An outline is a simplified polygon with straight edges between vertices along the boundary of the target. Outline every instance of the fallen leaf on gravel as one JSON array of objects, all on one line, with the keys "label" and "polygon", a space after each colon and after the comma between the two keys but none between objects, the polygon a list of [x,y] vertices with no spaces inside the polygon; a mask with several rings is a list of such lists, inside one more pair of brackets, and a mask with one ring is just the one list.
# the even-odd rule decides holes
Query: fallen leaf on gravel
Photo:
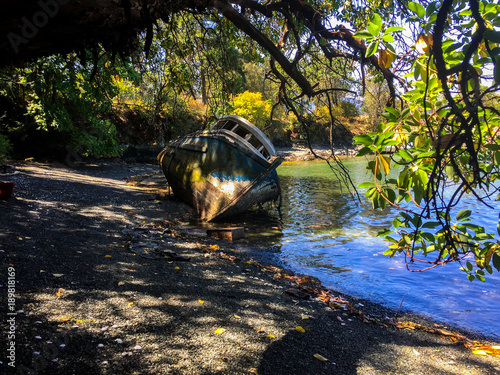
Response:
[{"label": "fallen leaf on gravel", "polygon": [[215,334],[222,334],[227,330],[223,328],[219,328],[215,330]]},{"label": "fallen leaf on gravel", "polygon": [[119,283],[118,281],[118,286],[121,286],[125,284],[124,282],[120,281]]},{"label": "fallen leaf on gravel", "polygon": [[55,274],[51,274],[55,277],[61,277],[65,274],[61,274],[57,273]]},{"label": "fallen leaf on gravel", "polygon": [[181,268],[177,266],[173,268],[176,270],[179,270]]},{"label": "fallen leaf on gravel", "polygon": [[311,316],[304,314],[302,314],[301,317],[302,320],[306,320],[311,319]]},{"label": "fallen leaf on gravel", "polygon": [[235,314],[234,317],[238,319],[241,319],[241,317]]},{"label": "fallen leaf on gravel", "polygon": [[133,305],[134,302],[131,302],[127,305],[129,306]]},{"label": "fallen leaf on gravel", "polygon": [[65,289],[61,288],[59,288],[58,292],[55,294],[58,296],[65,292]]},{"label": "fallen leaf on gravel", "polygon": [[273,334],[269,334],[268,337],[272,339],[276,338],[275,337]]},{"label": "fallen leaf on gravel", "polygon": [[67,318],[61,317],[62,322],[63,321],[67,321],[71,319],[72,318]]},{"label": "fallen leaf on gravel", "polygon": [[418,356],[419,355],[421,354],[415,349],[413,349],[414,354]]},{"label": "fallen leaf on gravel", "polygon": [[315,355],[314,353],[314,358],[315,358],[321,361],[328,361],[328,359],[321,355],[317,353]]},{"label": "fallen leaf on gravel", "polygon": [[40,270],[40,274],[41,273],[47,272],[44,270]]},{"label": "fallen leaf on gravel", "polygon": [[105,258],[110,258],[113,256],[109,255],[105,255]]},{"label": "fallen leaf on gravel", "polygon": [[200,304],[204,304],[205,301],[201,300],[199,300],[198,301]]},{"label": "fallen leaf on gravel", "polygon": [[474,351],[473,349],[473,354],[480,355],[491,355],[499,357],[500,355],[500,346],[499,346],[479,345]]},{"label": "fallen leaf on gravel", "polygon": [[299,326],[298,327],[297,325],[296,330],[302,333],[305,333],[306,331],[303,327]]}]

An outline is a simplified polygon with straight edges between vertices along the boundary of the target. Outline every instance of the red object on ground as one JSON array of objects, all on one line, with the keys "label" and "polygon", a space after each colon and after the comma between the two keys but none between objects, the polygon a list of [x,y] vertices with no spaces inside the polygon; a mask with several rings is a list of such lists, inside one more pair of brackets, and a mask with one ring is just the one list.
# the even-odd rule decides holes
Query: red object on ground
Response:
[{"label": "red object on ground", "polygon": [[12,196],[15,183],[13,182],[8,182],[0,181],[0,200],[4,200],[6,201]]}]

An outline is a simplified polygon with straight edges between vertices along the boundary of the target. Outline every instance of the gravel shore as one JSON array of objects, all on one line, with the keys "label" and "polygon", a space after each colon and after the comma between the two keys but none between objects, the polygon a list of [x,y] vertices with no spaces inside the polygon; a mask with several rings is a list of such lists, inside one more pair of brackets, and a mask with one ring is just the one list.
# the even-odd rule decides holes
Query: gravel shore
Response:
[{"label": "gravel shore", "polygon": [[[15,173],[0,177],[16,182],[14,197],[7,201],[0,201],[0,258],[1,332],[5,342],[13,341],[15,350],[9,352],[4,345],[0,355],[2,373],[36,374],[406,374],[496,374],[500,372],[500,357],[474,354],[464,343],[473,344],[456,332],[448,334],[446,328],[412,315],[399,313],[397,325],[390,320],[396,313],[378,305],[325,290],[313,280],[253,260],[243,247],[206,237],[202,232],[184,230],[192,215],[191,209],[168,195],[165,189],[158,189],[158,166],[151,164],[130,164],[115,160],[81,164],[74,168],[55,163],[13,163]],[[7,298],[10,279],[15,280],[15,300]],[[482,344],[496,345],[483,339]]]}]

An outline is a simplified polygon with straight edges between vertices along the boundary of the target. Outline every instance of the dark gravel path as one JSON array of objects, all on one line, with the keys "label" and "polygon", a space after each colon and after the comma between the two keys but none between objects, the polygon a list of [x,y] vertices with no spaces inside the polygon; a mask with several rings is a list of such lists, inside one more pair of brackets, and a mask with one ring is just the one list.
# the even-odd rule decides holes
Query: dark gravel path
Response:
[{"label": "dark gravel path", "polygon": [[[126,180],[133,176],[158,172],[158,166],[106,161],[70,169],[61,165],[26,163],[15,165],[17,173],[8,177],[17,183],[14,198],[0,204],[0,266],[1,342],[8,342],[9,318],[15,316],[15,368],[10,367],[5,344],[0,353],[0,372],[29,374],[396,374],[494,374],[500,372],[500,358],[476,355],[462,344],[421,330],[410,330],[364,322],[358,315],[342,308],[333,308],[315,298],[299,299],[284,292],[289,288],[298,286],[289,278],[277,279],[275,269],[250,262],[244,250],[232,248],[230,244],[195,236],[180,229],[188,221],[191,210],[183,204],[156,192],[127,185]],[[374,304],[357,305],[360,301],[347,298],[355,308],[380,319],[394,313]],[[7,292],[9,268],[15,271],[15,315],[8,315],[9,302]],[[172,260],[172,253],[191,259]],[[421,321],[430,328],[433,323]]]}]

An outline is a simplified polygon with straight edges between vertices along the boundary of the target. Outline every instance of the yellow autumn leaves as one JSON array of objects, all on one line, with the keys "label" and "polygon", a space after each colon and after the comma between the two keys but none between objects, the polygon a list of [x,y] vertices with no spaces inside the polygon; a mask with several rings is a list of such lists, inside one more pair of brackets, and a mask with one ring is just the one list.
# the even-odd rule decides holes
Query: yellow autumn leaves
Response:
[{"label": "yellow autumn leaves", "polygon": [[433,34],[427,33],[421,33],[418,38],[415,45],[415,49],[421,54],[425,54],[431,50],[433,42],[432,35]]},{"label": "yellow autumn leaves", "polygon": [[395,58],[395,53],[387,49],[379,49],[378,54],[378,63],[380,67],[385,68],[389,68],[394,60]]},{"label": "yellow autumn leaves", "polygon": [[215,334],[221,335],[222,334],[227,330],[224,328],[219,328],[215,330]]}]

